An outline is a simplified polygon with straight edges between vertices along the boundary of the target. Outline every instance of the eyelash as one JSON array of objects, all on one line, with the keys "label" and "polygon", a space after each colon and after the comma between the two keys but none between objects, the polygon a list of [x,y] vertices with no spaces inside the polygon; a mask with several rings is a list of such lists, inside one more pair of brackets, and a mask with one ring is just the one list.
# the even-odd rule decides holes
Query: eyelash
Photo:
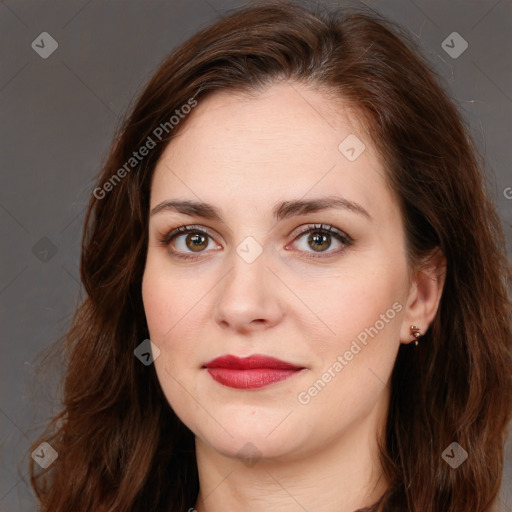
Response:
[{"label": "eyelash", "polygon": [[[311,232],[317,232],[330,235],[343,244],[343,248],[326,253],[321,253],[315,254],[308,251],[299,251],[305,253],[307,258],[316,259],[331,257],[342,252],[346,248],[353,244],[353,239],[345,233],[331,225],[319,224],[307,227],[296,235],[293,241],[298,239]],[[198,233],[214,239],[206,230],[194,225],[187,226],[181,226],[175,229],[162,235],[158,235],[158,240],[161,245],[167,246],[178,236],[185,233]],[[195,260],[201,258],[201,252],[197,253],[198,255],[194,256],[189,253],[181,253],[171,249],[172,254],[179,258],[187,260]]]}]

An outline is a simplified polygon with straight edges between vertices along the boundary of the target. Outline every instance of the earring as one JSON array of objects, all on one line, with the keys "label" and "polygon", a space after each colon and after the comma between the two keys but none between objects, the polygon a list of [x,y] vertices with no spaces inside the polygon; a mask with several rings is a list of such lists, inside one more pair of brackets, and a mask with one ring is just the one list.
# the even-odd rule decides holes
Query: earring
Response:
[{"label": "earring", "polygon": [[411,325],[410,328],[411,333],[414,337],[415,346],[418,346],[419,342],[418,340],[422,335],[420,330],[417,326],[413,325]]}]

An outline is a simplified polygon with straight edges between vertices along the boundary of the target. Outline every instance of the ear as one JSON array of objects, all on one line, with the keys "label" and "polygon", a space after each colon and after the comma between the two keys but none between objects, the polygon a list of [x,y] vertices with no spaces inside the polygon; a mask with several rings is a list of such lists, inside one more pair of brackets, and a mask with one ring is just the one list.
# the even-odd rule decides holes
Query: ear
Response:
[{"label": "ear", "polygon": [[422,335],[427,331],[437,312],[439,305],[446,277],[446,259],[441,250],[437,248],[425,259],[411,280],[410,288],[400,333],[400,342],[406,344],[415,340],[410,329],[411,325],[415,325],[419,328]]}]

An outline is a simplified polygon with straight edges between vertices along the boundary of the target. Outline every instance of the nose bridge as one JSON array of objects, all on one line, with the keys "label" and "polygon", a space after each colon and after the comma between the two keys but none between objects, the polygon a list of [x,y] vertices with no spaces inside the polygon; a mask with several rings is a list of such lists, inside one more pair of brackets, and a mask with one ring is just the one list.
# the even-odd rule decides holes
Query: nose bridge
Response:
[{"label": "nose bridge", "polygon": [[229,258],[229,263],[231,270],[227,277],[225,287],[231,289],[226,291],[230,291],[239,294],[245,291],[249,294],[257,296],[262,291],[263,285],[267,278],[265,275],[269,272],[267,267],[268,259],[268,251],[265,251],[262,245],[257,242],[253,237],[247,237],[236,246]]},{"label": "nose bridge", "polygon": [[280,314],[279,302],[275,293],[277,287],[269,285],[269,278],[274,277],[267,267],[268,261],[268,253],[253,237],[247,237],[231,253],[228,258],[229,271],[218,290],[216,313],[218,322],[240,328],[256,320],[260,323],[264,321],[272,324],[276,322]]}]

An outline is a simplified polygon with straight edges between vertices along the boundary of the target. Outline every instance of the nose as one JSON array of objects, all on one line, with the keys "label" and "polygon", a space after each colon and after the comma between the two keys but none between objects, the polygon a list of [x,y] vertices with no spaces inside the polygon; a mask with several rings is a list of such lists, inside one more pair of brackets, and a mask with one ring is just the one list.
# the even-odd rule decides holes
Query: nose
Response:
[{"label": "nose", "polygon": [[284,315],[283,303],[279,295],[282,290],[282,286],[272,270],[268,266],[268,259],[264,250],[255,261],[248,263],[234,250],[230,259],[230,270],[216,289],[217,293],[214,314],[216,323],[224,329],[231,329],[239,333],[266,329],[279,323]]}]

